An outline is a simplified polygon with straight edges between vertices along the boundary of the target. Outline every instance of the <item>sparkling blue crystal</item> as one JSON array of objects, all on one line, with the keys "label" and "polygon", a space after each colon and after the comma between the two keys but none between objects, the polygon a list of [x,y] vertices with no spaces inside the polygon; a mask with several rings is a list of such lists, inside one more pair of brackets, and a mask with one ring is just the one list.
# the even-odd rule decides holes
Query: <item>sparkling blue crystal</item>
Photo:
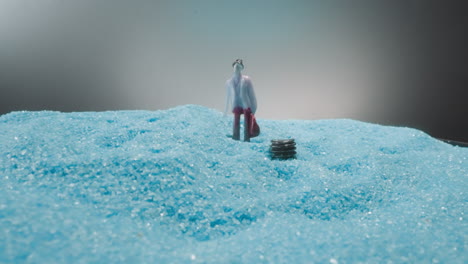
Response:
[{"label": "sparkling blue crystal", "polygon": [[[466,263],[468,257],[465,251],[468,227],[465,215],[468,185],[468,148],[456,147],[443,143],[416,129],[383,126],[350,120],[286,121],[258,120],[263,133],[248,143],[228,138],[232,121],[217,111],[200,106],[188,105],[162,111],[129,111],[66,113],[52,112],[15,112],[0,116],[0,263],[429,263]],[[294,138],[297,144],[297,160],[271,160],[268,155],[270,140],[276,138]]]}]

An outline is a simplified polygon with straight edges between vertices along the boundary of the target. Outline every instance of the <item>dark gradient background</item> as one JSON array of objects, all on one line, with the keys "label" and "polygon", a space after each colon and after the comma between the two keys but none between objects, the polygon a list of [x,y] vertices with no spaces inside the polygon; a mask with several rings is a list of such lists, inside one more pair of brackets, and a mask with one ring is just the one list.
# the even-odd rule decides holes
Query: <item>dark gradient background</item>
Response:
[{"label": "dark gradient background", "polygon": [[468,1],[397,0],[391,1],[274,1],[194,1],[50,0],[0,0],[0,114],[18,110],[94,111],[134,109],[163,109],[183,104],[200,104],[223,111],[225,98],[224,82],[232,75],[231,63],[237,58],[244,58],[245,73],[253,79],[259,105],[257,118],[280,119],[350,118],[382,124],[414,127],[437,137],[468,142]]}]

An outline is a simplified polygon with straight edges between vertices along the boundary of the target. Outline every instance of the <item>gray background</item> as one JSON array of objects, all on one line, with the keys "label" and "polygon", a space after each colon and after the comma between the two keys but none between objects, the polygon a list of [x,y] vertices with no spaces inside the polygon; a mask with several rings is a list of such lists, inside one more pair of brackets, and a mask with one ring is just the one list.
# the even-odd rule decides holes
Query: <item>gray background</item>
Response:
[{"label": "gray background", "polygon": [[403,1],[267,1],[195,1],[43,0],[0,0],[0,114],[18,110],[94,111],[132,109],[163,109],[183,104],[198,104],[220,110],[224,109],[225,94],[224,83],[232,74],[231,63],[237,58],[242,58],[246,67],[244,73],[252,77],[258,100],[258,119],[304,119],[351,118],[374,123],[412,127],[421,129],[436,137],[468,141],[468,53],[468,11],[466,1],[407,0]]}]

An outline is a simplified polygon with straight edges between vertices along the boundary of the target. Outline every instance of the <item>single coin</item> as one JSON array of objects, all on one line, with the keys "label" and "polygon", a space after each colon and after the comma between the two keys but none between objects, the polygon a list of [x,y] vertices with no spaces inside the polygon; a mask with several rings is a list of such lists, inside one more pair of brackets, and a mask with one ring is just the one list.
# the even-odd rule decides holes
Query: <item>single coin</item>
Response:
[{"label": "single coin", "polygon": [[275,139],[270,141],[272,142],[270,143],[275,144],[295,144],[295,140],[293,139]]},{"label": "single coin", "polygon": [[289,155],[295,155],[296,153],[296,151],[294,150],[289,150],[287,151],[276,151],[271,153],[274,155],[282,155],[280,156]]},{"label": "single coin", "polygon": [[279,155],[273,155],[272,154],[271,159],[277,159],[284,160],[289,159],[296,158],[296,155],[283,155],[285,156]]},{"label": "single coin", "polygon": [[270,150],[274,151],[279,150],[295,150],[296,148],[296,146],[291,144],[287,144],[287,145],[278,146],[276,145],[272,145],[270,148]]}]

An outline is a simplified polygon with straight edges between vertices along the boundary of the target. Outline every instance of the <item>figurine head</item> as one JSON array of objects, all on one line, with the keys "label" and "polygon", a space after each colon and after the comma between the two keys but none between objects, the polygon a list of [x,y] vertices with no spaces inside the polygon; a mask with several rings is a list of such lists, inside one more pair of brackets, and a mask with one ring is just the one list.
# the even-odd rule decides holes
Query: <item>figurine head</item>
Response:
[{"label": "figurine head", "polygon": [[234,61],[232,65],[235,71],[240,71],[244,69],[244,67],[242,59],[236,59],[238,60]]}]

